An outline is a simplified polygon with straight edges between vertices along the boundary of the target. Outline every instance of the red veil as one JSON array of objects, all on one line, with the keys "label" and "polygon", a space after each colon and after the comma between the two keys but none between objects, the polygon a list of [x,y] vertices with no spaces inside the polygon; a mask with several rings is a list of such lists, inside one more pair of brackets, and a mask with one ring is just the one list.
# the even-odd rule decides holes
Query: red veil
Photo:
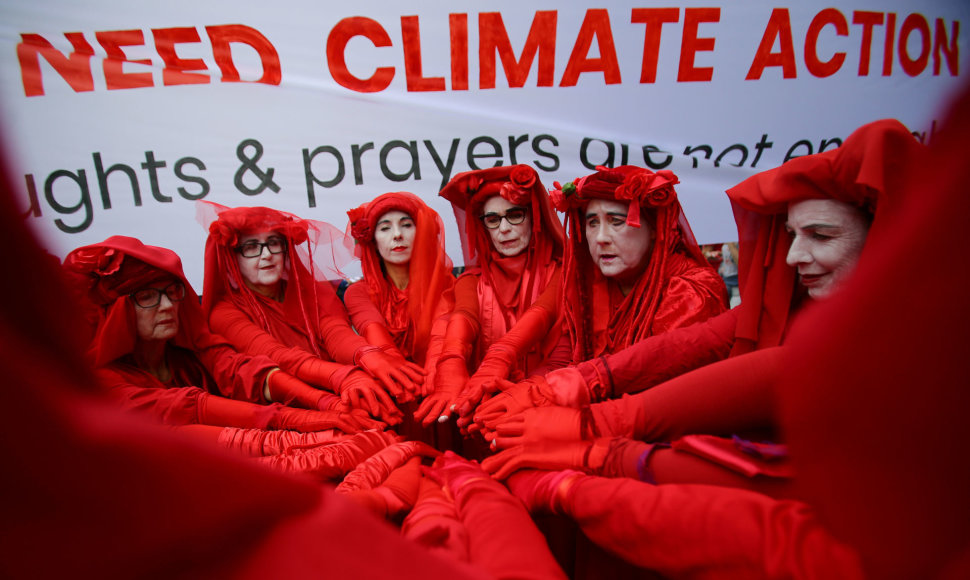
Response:
[{"label": "red veil", "polygon": [[881,120],[864,125],[855,131],[837,149],[792,160],[779,167],[756,174],[727,191],[732,203],[739,234],[739,283],[743,307],[739,311],[733,355],[780,344],[797,305],[807,295],[798,284],[796,270],[785,263],[789,245],[785,226],[789,202],[810,199],[834,199],[862,207],[874,215],[873,226],[877,227],[880,215],[886,211],[888,203],[896,203],[902,193],[904,171],[910,159],[921,154],[923,147],[902,124],[894,120]]},{"label": "red veil", "polygon": [[[673,187],[679,180],[672,172],[664,170],[655,173],[635,166],[621,166],[616,168],[599,167],[597,172],[564,185],[556,182],[550,194],[556,209],[566,213],[565,224],[568,237],[563,274],[563,303],[566,327],[571,338],[573,362],[578,362],[621,349],[655,333],[654,324],[670,278],[693,269],[702,269],[705,279],[695,281],[706,288],[708,295],[699,303],[670,305],[685,312],[697,310],[697,322],[722,311],[726,300],[726,291],[720,278],[709,265],[696,242]],[[627,224],[640,228],[641,207],[647,208],[655,235],[647,268],[623,302],[611,312],[608,282],[591,259],[586,242],[584,210],[593,198],[629,202]]]},{"label": "red veil", "polygon": [[[354,259],[346,249],[345,234],[326,222],[304,219],[289,213],[265,207],[244,207],[230,208],[201,200],[198,204],[198,219],[209,231],[205,253],[205,270],[202,305],[207,316],[221,299],[226,299],[247,315],[262,329],[292,346],[299,346],[311,353],[328,360],[333,358],[332,353],[322,352],[320,320],[327,314],[344,314],[344,307],[327,277],[341,278],[340,268]],[[287,286],[284,300],[281,304],[252,291],[243,282],[234,250],[242,235],[262,231],[274,231],[287,240],[283,277]]]},{"label": "red veil", "polygon": [[[467,273],[481,275],[478,286],[482,335],[478,341],[482,350],[506,334],[527,309],[534,304],[553,278],[562,261],[564,238],[562,225],[535,170],[527,165],[513,165],[465,172],[455,175],[438,194],[451,202],[459,228]],[[506,257],[496,251],[487,230],[478,218],[486,201],[494,195],[500,195],[512,204],[528,207],[532,218],[531,241],[526,251],[516,257]],[[551,334],[552,343],[558,337]]]},{"label": "red veil", "polygon": [[[439,303],[443,295],[453,285],[452,263],[445,250],[444,229],[439,215],[414,194],[407,192],[388,192],[348,212],[351,233],[356,243],[355,253],[362,261],[363,279],[372,302],[383,315],[387,328],[398,346],[411,358],[422,363],[430,341],[431,327],[440,310]],[[382,260],[374,242],[374,228],[379,217],[392,210],[399,210],[411,216],[415,223],[416,233],[409,268],[409,283],[404,292],[400,291],[385,277]]]}]

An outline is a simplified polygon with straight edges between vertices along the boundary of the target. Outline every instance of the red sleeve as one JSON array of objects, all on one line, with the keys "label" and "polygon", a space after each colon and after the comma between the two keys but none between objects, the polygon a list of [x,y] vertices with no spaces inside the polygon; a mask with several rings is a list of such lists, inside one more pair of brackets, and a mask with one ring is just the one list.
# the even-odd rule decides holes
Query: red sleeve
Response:
[{"label": "red sleeve", "polygon": [[344,303],[352,325],[362,336],[366,327],[371,324],[387,325],[382,314],[373,303],[369,294],[366,282],[360,281],[348,286],[343,295]]},{"label": "red sleeve", "polygon": [[458,278],[454,286],[455,302],[453,313],[465,315],[470,320],[478,323],[480,319],[480,309],[477,286],[479,279],[479,275],[469,274],[464,274]]},{"label": "red sleeve", "polygon": [[653,321],[651,335],[660,335],[673,329],[680,328],[704,321],[725,311],[726,307],[726,298],[723,282],[717,273],[709,267],[691,269],[678,276],[671,277],[664,291]]},{"label": "red sleeve", "polygon": [[502,485],[488,476],[466,482],[458,491],[454,499],[460,517],[468,533],[469,558],[472,563],[495,578],[538,579],[550,579],[566,577],[550,552],[544,536],[537,528],[520,500],[515,497]]},{"label": "red sleeve", "polygon": [[219,393],[227,398],[256,403],[267,403],[264,394],[265,381],[269,371],[277,367],[277,363],[265,356],[258,355],[252,356],[238,352],[228,345],[213,345],[195,353],[214,378],[219,389]]},{"label": "red sleeve", "polygon": [[352,365],[356,364],[355,355],[358,349],[368,346],[366,340],[355,332],[351,326],[345,310],[341,307],[341,312],[329,314],[321,318],[320,323],[321,341],[326,351],[332,360],[341,364]]},{"label": "red sleeve", "polygon": [[684,373],[727,357],[733,345],[739,310],[743,306],[738,307],[693,325],[675,329],[640,341],[618,352],[581,363],[577,367],[589,384],[596,380],[604,381],[608,391],[617,395],[642,391]]},{"label": "red sleeve", "polygon": [[690,433],[727,434],[773,426],[774,421],[773,410],[773,388],[780,374],[783,347],[775,347],[727,359],[701,368],[634,395],[625,395],[619,399],[607,400],[590,406],[593,430],[604,436],[621,436],[647,441],[667,441]]},{"label": "red sleeve", "polygon": [[630,563],[659,572],[667,578],[863,578],[861,565],[855,552],[831,536],[823,527],[809,506],[797,501],[778,501],[749,491],[700,485],[651,485],[625,478],[617,479],[581,476],[571,485],[563,501],[563,510],[573,518],[592,541]]},{"label": "red sleeve", "polygon": [[106,389],[108,396],[124,411],[146,413],[162,423],[169,425],[199,424],[200,400],[205,393],[202,389],[192,386],[168,388],[140,372],[109,366],[97,370],[97,377]]},{"label": "red sleeve", "polygon": [[252,355],[263,355],[270,359],[283,370],[293,375],[307,359],[316,358],[313,354],[300,347],[289,347],[258,326],[243,312],[226,300],[222,300],[214,307],[208,319],[211,331],[225,338],[240,352]]},{"label": "red sleeve", "polygon": [[336,362],[349,365],[355,364],[355,355],[358,349],[368,345],[365,339],[355,332],[351,325],[347,310],[344,304],[337,296],[330,282],[318,282],[316,286],[319,299],[322,309],[319,325],[321,335],[319,339],[331,359]]}]

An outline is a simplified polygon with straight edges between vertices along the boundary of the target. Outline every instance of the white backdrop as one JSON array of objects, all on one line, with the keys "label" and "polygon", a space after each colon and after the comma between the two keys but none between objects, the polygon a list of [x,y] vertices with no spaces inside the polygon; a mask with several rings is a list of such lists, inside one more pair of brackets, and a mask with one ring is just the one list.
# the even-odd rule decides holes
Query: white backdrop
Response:
[{"label": "white backdrop", "polygon": [[[420,195],[445,218],[449,252],[459,265],[461,254],[450,206],[436,194],[448,177],[466,169],[518,162],[536,165],[547,186],[590,173],[596,164],[619,163],[665,165],[680,176],[679,194],[701,244],[737,239],[725,190],[753,173],[842,138],[863,123],[892,116],[928,140],[948,98],[965,80],[969,3],[961,0],[860,0],[834,9],[831,2],[642,2],[577,3],[426,1],[417,9],[389,1],[364,1],[328,6],[308,0],[255,3],[171,0],[165,3],[49,0],[2,0],[0,7],[0,125],[24,212],[56,255],[119,233],[177,250],[194,285],[201,287],[204,232],[195,220],[195,197],[230,205],[266,205],[346,227],[346,210],[386,191],[408,190]],[[644,146],[656,151],[644,160]]]}]

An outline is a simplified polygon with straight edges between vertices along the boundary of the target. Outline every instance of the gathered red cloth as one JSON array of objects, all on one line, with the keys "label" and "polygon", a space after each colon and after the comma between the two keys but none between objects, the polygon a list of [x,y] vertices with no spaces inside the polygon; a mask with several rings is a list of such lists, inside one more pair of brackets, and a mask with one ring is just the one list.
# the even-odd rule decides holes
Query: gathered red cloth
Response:
[{"label": "gathered red cloth", "polygon": [[[206,243],[204,288],[202,305],[213,331],[224,335],[237,347],[250,353],[267,355],[288,372],[295,374],[305,361],[316,358],[353,365],[356,349],[366,346],[366,341],[353,331],[346,311],[327,276],[336,274],[353,257],[345,249],[344,234],[338,229],[324,222],[303,219],[283,211],[262,207],[244,207],[230,208],[199,200],[198,211],[200,219],[210,232]],[[234,249],[243,235],[270,231],[278,234],[286,240],[281,302],[262,295],[248,288],[242,278]]]},{"label": "gathered red cloth", "polygon": [[[538,345],[523,345],[529,350],[519,353],[520,371],[526,372],[538,366],[557,344],[560,332],[558,301],[558,289],[554,283],[561,267],[564,242],[563,228],[536,170],[529,165],[512,165],[470,171],[456,174],[438,194],[452,203],[460,234],[466,270],[460,276],[456,291],[465,294],[456,297],[456,305],[466,304],[461,311],[480,327],[472,363],[473,370],[490,346],[506,335],[543,294],[548,294],[541,307],[551,308],[550,327]],[[531,238],[528,247],[516,257],[506,257],[496,250],[489,233],[480,220],[485,202],[497,194],[514,205],[527,208],[531,219]],[[462,278],[473,278],[473,282],[463,283]]]},{"label": "gathered red cloth", "polygon": [[[380,195],[373,200],[349,211],[351,233],[356,244],[355,253],[361,260],[364,278],[346,289],[344,298],[356,328],[364,334],[367,324],[381,323],[385,325],[396,345],[407,358],[425,366],[432,335],[432,328],[437,323],[443,333],[441,318],[450,312],[453,304],[452,288],[454,283],[452,263],[445,250],[444,228],[439,215],[414,194],[406,192],[391,192]],[[408,213],[415,222],[416,231],[409,267],[409,280],[407,288],[399,289],[385,276],[381,259],[374,242],[374,230],[377,219],[392,209]]]},{"label": "gathered red cloth", "polygon": [[[155,414],[183,422],[198,415],[198,393],[177,392],[165,393],[166,388],[199,387],[207,392],[245,401],[264,402],[263,389],[267,375],[277,364],[265,357],[253,357],[237,353],[224,338],[209,331],[196,294],[185,277],[178,256],[170,250],[145,244],[133,237],[113,236],[101,243],[81,247],[68,254],[64,261],[64,267],[73,282],[79,286],[86,301],[84,311],[95,314],[93,338],[88,349],[88,359],[115,388],[114,393],[126,407],[152,408]],[[178,315],[179,331],[167,346],[166,356],[173,374],[172,380],[164,385],[145,372],[138,370],[130,359],[137,340],[134,307],[128,299],[128,293],[150,282],[165,277],[175,278],[185,286],[186,296],[179,304]]]},{"label": "gathered red cloth", "polygon": [[[622,166],[613,169],[599,168],[597,172],[564,185],[556,184],[550,195],[557,209],[566,213],[565,224],[568,236],[563,269],[563,304],[566,328],[571,342],[572,361],[576,363],[625,348],[645,338],[705,320],[724,311],[727,303],[726,290],[722,280],[705,259],[693,235],[673,188],[679,179],[671,172],[664,170],[655,173],[639,167]],[[590,257],[585,232],[585,209],[593,198],[629,202],[627,224],[640,228],[641,208],[645,209],[654,234],[648,265],[629,294],[623,297],[617,284],[604,277]]]}]

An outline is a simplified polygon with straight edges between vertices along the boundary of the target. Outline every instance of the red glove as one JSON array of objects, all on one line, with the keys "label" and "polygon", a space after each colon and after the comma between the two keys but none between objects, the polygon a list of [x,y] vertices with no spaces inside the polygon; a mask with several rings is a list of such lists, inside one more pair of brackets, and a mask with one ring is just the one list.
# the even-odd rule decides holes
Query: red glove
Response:
[{"label": "red glove", "polygon": [[384,448],[388,445],[388,435],[377,431],[365,431],[340,442],[304,449],[295,449],[283,454],[256,458],[257,462],[288,473],[308,474],[325,481],[336,481],[363,460]]},{"label": "red glove", "polygon": [[468,373],[464,358],[452,356],[443,360],[439,359],[434,381],[435,385],[434,392],[424,399],[414,414],[415,420],[421,421],[423,426],[429,426],[433,421],[445,422],[449,416],[449,410],[462,387],[468,379]]},{"label": "red glove", "polygon": [[348,433],[353,433],[370,429],[380,429],[384,426],[378,421],[366,419],[354,414],[334,411],[319,411],[299,409],[280,406],[267,426],[272,429],[290,429],[303,432],[328,430],[336,428]]},{"label": "red glove", "polygon": [[333,383],[343,402],[355,409],[363,409],[369,412],[374,418],[379,418],[391,426],[400,423],[403,416],[387,393],[367,374],[353,367],[345,367],[339,374],[335,373]]},{"label": "red glove", "polygon": [[581,472],[567,469],[559,471],[544,471],[527,469],[518,471],[509,477],[506,484],[510,491],[524,503],[528,511],[533,514],[544,513],[561,514],[563,501],[571,486],[578,478],[585,477]]},{"label": "red glove", "polygon": [[532,408],[552,405],[548,397],[548,388],[545,381],[542,377],[533,377],[519,383],[511,383],[507,381],[499,381],[500,386],[505,387],[501,393],[482,403],[475,412],[474,420],[478,427],[486,429],[505,418],[513,416]]},{"label": "red glove", "polygon": [[404,515],[411,510],[417,500],[419,485],[422,478],[420,468],[420,461],[419,457],[413,457],[402,466],[392,471],[382,485],[372,490],[366,490],[350,494],[372,494],[378,498],[381,507],[379,515],[387,519],[396,519]]},{"label": "red glove", "polygon": [[348,436],[343,432],[335,429],[323,431],[304,433],[293,431],[273,431],[261,429],[246,429],[226,427],[218,434],[218,443],[226,448],[241,451],[244,455],[255,456],[273,455],[285,452],[292,447],[310,447],[340,441]]},{"label": "red glove", "polygon": [[402,466],[413,457],[435,457],[440,453],[423,442],[413,441],[404,441],[395,443],[385,448],[356,467],[337,487],[337,492],[347,492],[374,489],[383,483],[394,470]]},{"label": "red glove", "polygon": [[270,400],[288,405],[293,405],[309,409],[324,410],[337,410],[341,402],[340,398],[312,386],[280,370],[270,372],[267,381]]},{"label": "red glove", "polygon": [[416,393],[420,391],[424,378],[425,372],[419,365],[391,355],[382,351],[380,347],[372,346],[366,346],[357,349],[354,356],[355,363],[372,377],[376,379],[400,402],[405,402],[413,400]]},{"label": "red glove", "polygon": [[472,481],[481,480],[491,481],[491,477],[481,468],[477,462],[465,459],[451,451],[447,451],[436,459],[432,466],[424,470],[425,474],[440,485],[448,489],[453,498],[457,498],[464,487]]},{"label": "red glove", "polygon": [[[454,400],[465,387],[469,377],[467,367],[467,362],[474,346],[480,326],[477,322],[473,321],[465,314],[453,313],[448,320],[440,354],[437,360],[435,386],[436,391],[442,383],[447,386],[450,399],[443,412],[439,412],[438,416],[447,416],[457,408]],[[437,374],[445,374],[441,380],[437,378]]]},{"label": "red glove", "polygon": [[200,424],[230,427],[266,429],[282,407],[278,404],[264,405],[230,399],[220,396],[207,393],[201,393],[198,402],[198,420]]},{"label": "red glove", "polygon": [[563,407],[543,407],[529,409],[518,415],[511,416],[496,422],[490,431],[485,433],[486,440],[492,440],[492,448],[503,449],[522,444],[549,440],[576,441],[584,439],[585,432],[582,411]]},{"label": "red glove", "polygon": [[468,532],[459,518],[455,505],[446,495],[442,487],[428,478],[422,478],[420,482],[417,501],[402,523],[401,532],[403,536],[418,543],[433,552],[443,552],[460,561],[469,561]]},{"label": "red glove", "polygon": [[599,474],[609,449],[610,439],[604,438],[596,441],[565,441],[553,440],[533,442],[510,448],[483,460],[482,467],[497,479],[504,480],[519,469],[532,468],[547,470],[578,469],[590,474]]}]

